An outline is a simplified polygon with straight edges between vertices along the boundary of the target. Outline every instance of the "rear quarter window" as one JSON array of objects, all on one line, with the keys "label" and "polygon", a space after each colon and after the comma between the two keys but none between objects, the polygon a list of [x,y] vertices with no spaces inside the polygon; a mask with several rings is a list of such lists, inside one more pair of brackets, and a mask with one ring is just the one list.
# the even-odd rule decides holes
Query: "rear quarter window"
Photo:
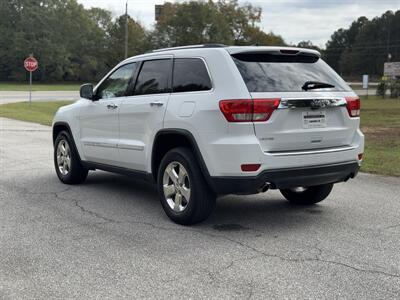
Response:
[{"label": "rear quarter window", "polygon": [[199,58],[174,58],[173,84],[173,92],[191,92],[211,90],[212,88],[211,80],[208,73],[207,69],[203,60]]},{"label": "rear quarter window", "polygon": [[134,92],[134,95],[159,94],[162,93],[167,93],[170,91],[169,84],[169,80],[171,69],[171,59],[158,59],[154,60],[144,61],[142,67],[138,76]]},{"label": "rear quarter window", "polygon": [[[251,92],[301,92],[305,82],[310,81],[315,81],[327,83],[334,85],[336,87],[322,90],[337,91],[349,91],[351,90],[341,77],[320,58],[313,55],[277,55],[265,53],[245,53],[243,54],[234,54],[232,57],[250,93]],[[309,90],[313,92],[318,90]]]}]

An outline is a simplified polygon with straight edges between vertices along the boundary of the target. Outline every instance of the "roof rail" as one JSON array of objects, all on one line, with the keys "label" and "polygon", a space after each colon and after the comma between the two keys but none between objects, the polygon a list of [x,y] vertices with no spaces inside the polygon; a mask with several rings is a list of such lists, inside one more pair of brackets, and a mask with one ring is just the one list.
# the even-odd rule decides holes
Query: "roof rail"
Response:
[{"label": "roof rail", "polygon": [[153,50],[152,52],[160,52],[172,50],[180,50],[187,49],[206,48],[219,48],[226,47],[228,46],[223,44],[219,44],[215,43],[217,44],[206,44],[192,45],[175,47],[165,48]]}]

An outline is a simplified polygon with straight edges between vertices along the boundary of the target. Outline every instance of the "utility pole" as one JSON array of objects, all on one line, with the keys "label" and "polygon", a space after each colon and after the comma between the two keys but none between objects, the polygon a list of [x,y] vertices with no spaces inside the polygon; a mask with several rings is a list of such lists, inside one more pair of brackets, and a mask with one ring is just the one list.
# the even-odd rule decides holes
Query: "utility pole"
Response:
[{"label": "utility pole", "polygon": [[387,21],[388,32],[387,33],[387,61],[389,62],[391,61],[390,46],[390,41],[391,37],[390,35],[391,27],[390,16],[388,16]]},{"label": "utility pole", "polygon": [[126,5],[125,22],[125,60],[128,56],[128,0],[127,0]]}]

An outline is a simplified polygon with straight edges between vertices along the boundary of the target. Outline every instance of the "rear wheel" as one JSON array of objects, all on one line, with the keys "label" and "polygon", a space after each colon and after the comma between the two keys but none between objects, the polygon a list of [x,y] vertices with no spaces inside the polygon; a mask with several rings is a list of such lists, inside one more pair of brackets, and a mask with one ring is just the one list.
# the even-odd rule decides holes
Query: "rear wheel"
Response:
[{"label": "rear wheel", "polygon": [[311,205],[320,202],[326,198],[330,193],[333,187],[333,184],[326,184],[322,185],[307,187],[299,187],[288,189],[281,189],[280,192],[286,199],[292,203],[300,205]]},{"label": "rear wheel", "polygon": [[81,183],[85,181],[88,174],[88,170],[84,167],[81,162],[77,151],[72,143],[72,139],[68,132],[63,131],[58,134],[55,142],[54,149],[54,163],[56,171],[58,177],[63,183],[68,184],[77,184]]},{"label": "rear wheel", "polygon": [[197,161],[191,151],[186,148],[175,148],[167,153],[162,160],[158,172],[157,182],[160,200],[163,208],[170,219],[179,224],[188,225],[200,222],[204,220],[210,215],[215,203],[215,196],[206,183]]}]

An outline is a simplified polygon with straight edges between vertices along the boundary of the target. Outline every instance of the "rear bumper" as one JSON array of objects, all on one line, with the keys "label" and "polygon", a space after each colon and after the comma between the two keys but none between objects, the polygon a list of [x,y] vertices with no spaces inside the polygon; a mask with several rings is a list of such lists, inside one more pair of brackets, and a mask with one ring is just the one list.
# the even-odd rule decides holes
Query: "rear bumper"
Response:
[{"label": "rear bumper", "polygon": [[217,177],[210,177],[210,183],[213,190],[218,194],[252,194],[257,193],[268,182],[271,188],[276,189],[299,187],[305,187],[345,181],[356,176],[360,167],[357,161],[346,162],[324,165],[296,168],[270,170],[266,170],[256,176],[248,177],[239,176]]}]

